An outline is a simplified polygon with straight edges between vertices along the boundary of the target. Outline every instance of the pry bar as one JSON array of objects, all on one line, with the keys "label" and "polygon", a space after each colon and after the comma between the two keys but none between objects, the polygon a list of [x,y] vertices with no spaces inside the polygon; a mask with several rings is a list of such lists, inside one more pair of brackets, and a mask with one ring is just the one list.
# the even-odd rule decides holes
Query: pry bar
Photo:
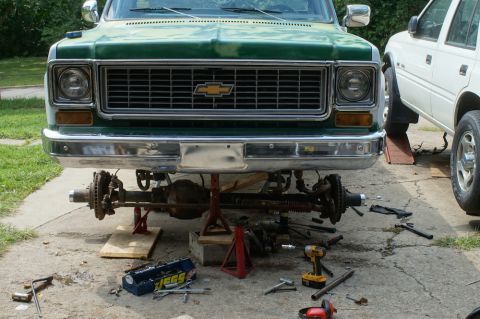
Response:
[{"label": "pry bar", "polygon": [[414,228],[414,224],[410,223],[406,223],[408,224],[396,224],[395,227],[400,227],[418,235],[427,239],[432,240],[434,236],[431,234],[429,234],[421,230]]}]

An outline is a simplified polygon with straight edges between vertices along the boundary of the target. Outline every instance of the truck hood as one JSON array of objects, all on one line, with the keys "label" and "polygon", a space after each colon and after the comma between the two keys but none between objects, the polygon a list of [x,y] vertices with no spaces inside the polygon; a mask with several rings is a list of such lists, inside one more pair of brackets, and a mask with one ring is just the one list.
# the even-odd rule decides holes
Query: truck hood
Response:
[{"label": "truck hood", "polygon": [[74,39],[64,39],[57,44],[57,59],[270,59],[293,60],[345,60],[372,61],[372,45],[359,37],[343,32],[338,25],[329,24],[290,22],[263,20],[171,20],[160,19],[156,20],[142,20],[103,22],[95,28],[84,32],[82,37]]}]

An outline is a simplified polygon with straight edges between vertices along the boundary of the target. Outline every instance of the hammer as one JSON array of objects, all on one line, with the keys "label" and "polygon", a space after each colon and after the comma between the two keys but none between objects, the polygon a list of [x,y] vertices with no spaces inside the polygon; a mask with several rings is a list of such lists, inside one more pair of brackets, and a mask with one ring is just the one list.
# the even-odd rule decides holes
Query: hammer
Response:
[{"label": "hammer", "polygon": [[281,278],[279,279],[280,283],[264,291],[264,295],[277,291],[280,288],[286,285],[288,286],[292,286],[294,285],[294,281],[285,278]]}]

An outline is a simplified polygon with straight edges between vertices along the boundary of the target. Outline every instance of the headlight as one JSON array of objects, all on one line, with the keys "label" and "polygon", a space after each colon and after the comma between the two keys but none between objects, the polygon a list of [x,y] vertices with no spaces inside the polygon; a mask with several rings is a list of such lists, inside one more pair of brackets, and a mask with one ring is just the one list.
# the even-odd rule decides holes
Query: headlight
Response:
[{"label": "headlight", "polygon": [[62,72],[59,78],[59,88],[61,95],[67,98],[74,99],[81,99],[87,97],[90,89],[89,84],[89,80],[86,75],[82,70],[78,69],[67,69]]},{"label": "headlight", "polygon": [[92,96],[92,83],[90,67],[88,66],[65,66],[59,65],[53,67],[53,85],[54,102],[61,104],[89,104],[93,102]]},{"label": "headlight", "polygon": [[340,104],[347,104],[363,102],[364,103],[373,103],[373,69],[349,68],[342,67],[338,69],[337,77],[337,102]]}]

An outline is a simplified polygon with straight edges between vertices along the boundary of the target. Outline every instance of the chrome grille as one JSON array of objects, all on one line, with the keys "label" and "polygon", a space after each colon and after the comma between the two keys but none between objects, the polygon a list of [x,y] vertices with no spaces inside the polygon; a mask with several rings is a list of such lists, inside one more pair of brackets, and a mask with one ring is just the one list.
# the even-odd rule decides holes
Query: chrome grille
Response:
[{"label": "chrome grille", "polygon": [[[238,66],[177,66],[173,67],[161,66],[123,66],[101,66],[100,70],[102,85],[102,108],[107,113],[129,113],[144,114],[167,113],[181,113],[220,114],[224,113],[247,114],[322,114],[326,112],[328,97],[328,68],[324,66],[281,67],[271,66],[260,67]],[[234,85],[231,94],[218,97],[212,97],[195,94],[196,87],[208,83],[221,83],[225,85]]]}]

